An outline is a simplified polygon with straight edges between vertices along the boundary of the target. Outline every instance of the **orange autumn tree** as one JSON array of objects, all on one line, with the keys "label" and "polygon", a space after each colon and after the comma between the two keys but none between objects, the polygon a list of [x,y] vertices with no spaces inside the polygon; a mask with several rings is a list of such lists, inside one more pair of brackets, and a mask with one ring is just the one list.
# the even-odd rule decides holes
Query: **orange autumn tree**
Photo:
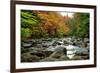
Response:
[{"label": "orange autumn tree", "polygon": [[59,13],[57,12],[48,11],[50,12],[44,11],[35,11],[36,14],[37,12],[37,14],[40,18],[42,20],[41,25],[42,23],[41,27],[50,35],[48,36],[54,36],[61,37],[67,35],[69,31],[69,28],[65,21],[64,17]]}]

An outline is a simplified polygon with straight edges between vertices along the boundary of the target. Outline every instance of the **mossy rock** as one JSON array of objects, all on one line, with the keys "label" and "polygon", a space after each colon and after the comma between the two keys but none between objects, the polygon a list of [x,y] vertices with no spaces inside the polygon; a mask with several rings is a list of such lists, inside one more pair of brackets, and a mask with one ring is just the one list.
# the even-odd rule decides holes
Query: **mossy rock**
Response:
[{"label": "mossy rock", "polygon": [[65,54],[62,52],[56,52],[52,53],[49,57],[59,59],[61,59],[59,58]]},{"label": "mossy rock", "polygon": [[70,60],[82,60],[82,57],[80,56],[75,56],[77,55],[73,56],[74,57]]},{"label": "mossy rock", "polygon": [[21,55],[21,62],[38,62],[40,59],[41,58],[35,55],[33,56],[34,55],[30,55],[30,53],[25,53]]},{"label": "mossy rock", "polygon": [[64,55],[60,57],[60,61],[61,59],[62,61],[65,60],[70,60],[68,56],[66,56]]}]

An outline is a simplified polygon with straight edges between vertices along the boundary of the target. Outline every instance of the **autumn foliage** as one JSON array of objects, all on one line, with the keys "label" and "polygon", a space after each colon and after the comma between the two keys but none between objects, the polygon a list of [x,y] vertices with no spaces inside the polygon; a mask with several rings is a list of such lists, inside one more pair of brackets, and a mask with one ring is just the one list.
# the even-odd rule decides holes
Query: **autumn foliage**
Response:
[{"label": "autumn foliage", "polygon": [[71,18],[66,15],[67,16],[63,16],[59,13],[61,12],[51,11],[42,11],[26,10],[21,10],[21,34],[22,38],[46,38],[51,37],[49,38],[54,37],[54,38],[56,37],[60,38],[68,36],[86,37],[89,37],[89,14],[87,13],[75,13],[73,14],[73,18]]},{"label": "autumn foliage", "polygon": [[[22,28],[23,30],[23,25],[27,27],[24,28],[28,28],[31,29],[32,33],[30,37],[34,37],[32,38],[39,37],[39,38],[43,37],[41,38],[46,37],[60,37],[67,36],[68,31],[69,33],[69,28],[65,21],[64,17],[61,15],[59,14],[61,13],[56,12],[48,11],[50,12],[46,11],[33,11],[29,12],[24,10],[24,11],[21,12],[24,13],[25,14],[26,12],[27,17],[23,16],[23,14],[22,15],[22,20],[23,18],[22,23],[23,21],[23,19],[26,24],[22,24]],[[28,19],[30,19],[30,20],[28,23]],[[32,19],[33,16],[34,19]]]}]

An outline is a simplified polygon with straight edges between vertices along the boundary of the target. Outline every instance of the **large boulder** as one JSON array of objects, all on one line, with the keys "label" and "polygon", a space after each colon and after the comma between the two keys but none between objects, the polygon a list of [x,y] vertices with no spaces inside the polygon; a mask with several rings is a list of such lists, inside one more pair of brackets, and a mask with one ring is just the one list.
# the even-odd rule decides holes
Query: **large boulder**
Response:
[{"label": "large boulder", "polygon": [[67,56],[64,55],[60,57],[60,60],[64,61],[65,60],[69,60],[71,59]]},{"label": "large boulder", "polygon": [[50,51],[41,51],[46,55],[44,56],[48,57],[54,52]]},{"label": "large boulder", "polygon": [[53,51],[64,53],[62,54],[66,55],[67,51],[65,47],[61,46],[54,49],[56,50]]},{"label": "large boulder", "polygon": [[32,55],[28,52],[29,53],[25,53],[21,54],[21,62],[38,62],[40,59],[41,58],[35,55],[34,56]]},{"label": "large boulder", "polygon": [[50,55],[50,57],[55,58],[59,58],[64,55],[66,55],[66,48],[62,47],[57,47],[59,48],[55,48],[54,52]]},{"label": "large boulder", "polygon": [[41,51],[36,51],[29,53],[34,56],[35,55],[41,58],[41,59],[46,57],[45,53],[44,53]]},{"label": "large boulder", "polygon": [[52,53],[49,57],[51,58],[55,58],[59,59],[60,57],[64,55],[62,52],[56,52]]}]

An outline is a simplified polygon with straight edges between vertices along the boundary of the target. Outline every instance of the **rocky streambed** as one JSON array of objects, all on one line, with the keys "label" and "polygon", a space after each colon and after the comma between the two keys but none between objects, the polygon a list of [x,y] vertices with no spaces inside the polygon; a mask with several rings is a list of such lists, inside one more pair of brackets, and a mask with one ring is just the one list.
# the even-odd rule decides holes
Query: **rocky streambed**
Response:
[{"label": "rocky streambed", "polygon": [[68,37],[66,38],[48,38],[44,39],[46,38],[38,39],[30,39],[22,41],[21,42],[21,62],[38,62],[53,61],[57,61],[72,60],[84,60],[89,59],[89,39],[87,38],[78,38],[72,37]]}]

